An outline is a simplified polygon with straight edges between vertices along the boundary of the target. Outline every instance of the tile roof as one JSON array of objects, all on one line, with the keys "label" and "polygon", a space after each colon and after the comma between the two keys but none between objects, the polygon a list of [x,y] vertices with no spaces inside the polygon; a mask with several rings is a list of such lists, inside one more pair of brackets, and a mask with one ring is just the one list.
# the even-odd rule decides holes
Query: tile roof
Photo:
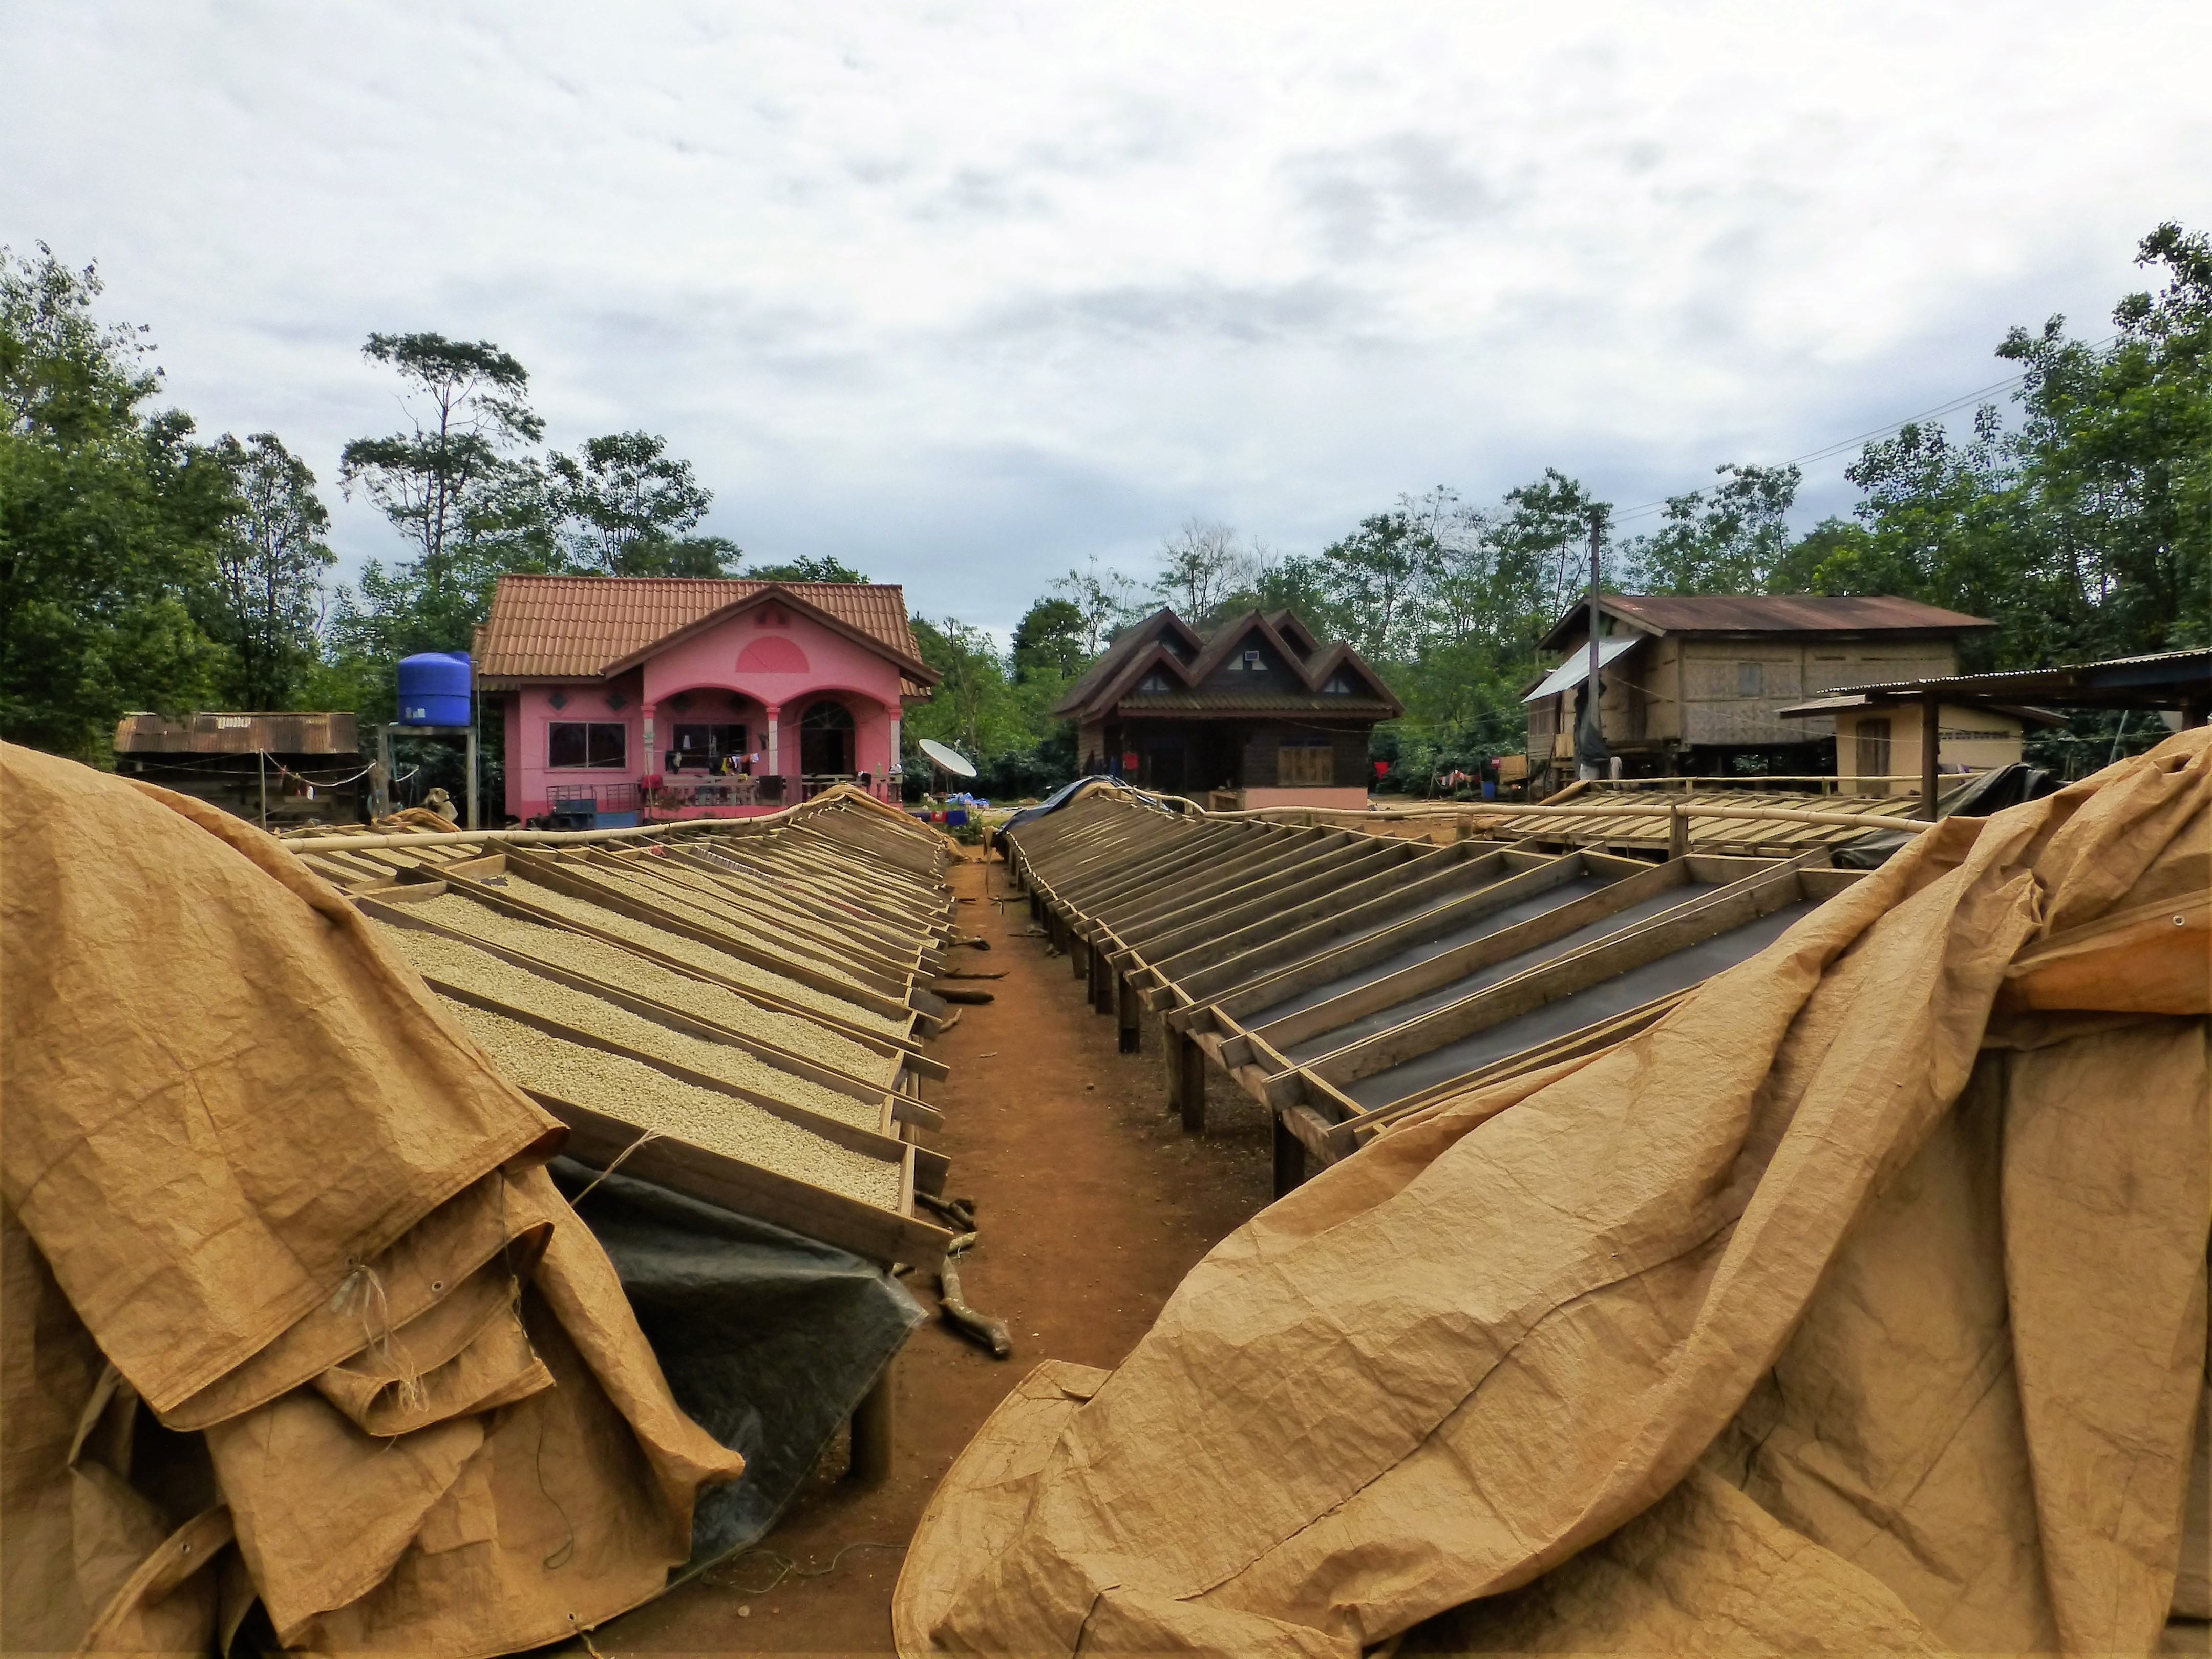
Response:
[{"label": "tile roof", "polygon": [[[495,688],[533,680],[593,678],[608,667],[732,605],[776,586],[880,642],[896,656],[919,662],[921,651],[909,625],[902,586],[887,584],[775,582],[744,579],[511,575],[500,578],[487,623],[476,635],[476,667],[483,684]],[[923,685],[908,676],[902,688],[908,696],[923,695]]]},{"label": "tile roof", "polygon": [[1126,718],[1218,712],[1257,713],[1295,713],[1320,715],[1335,713],[1372,719],[1395,718],[1398,709],[1377,698],[1336,695],[1260,695],[1210,691],[1131,694],[1117,704],[1118,714]]},{"label": "tile roof", "polygon": [[[1656,633],[1876,631],[1898,630],[1951,631],[1992,627],[1989,621],[1905,599],[1887,596],[1841,597],[1798,595],[1631,595],[1606,593],[1601,600],[1605,612]],[[1559,641],[1577,632],[1586,633],[1587,599],[1561,616],[1542,643],[1548,650],[1565,648]]]},{"label": "tile roof", "polygon": [[[1300,709],[1316,714],[1384,711],[1374,718],[1390,719],[1402,714],[1402,706],[1373,670],[1347,644],[1318,641],[1286,611],[1272,617],[1254,610],[1227,619],[1205,641],[1164,606],[1125,631],[1050,711],[1055,718],[1096,719],[1119,707],[1129,713],[1251,712]],[[1299,690],[1264,695],[1202,690],[1202,682],[1254,635],[1271,642],[1302,684]],[[1372,697],[1340,696],[1325,693],[1321,688],[1342,668],[1368,684]],[[1155,668],[1182,687],[1181,692],[1146,693],[1136,690],[1143,676]],[[1170,638],[1201,647],[1188,658],[1167,649]],[[1278,620],[1289,622],[1310,648],[1304,651],[1278,627]]]}]

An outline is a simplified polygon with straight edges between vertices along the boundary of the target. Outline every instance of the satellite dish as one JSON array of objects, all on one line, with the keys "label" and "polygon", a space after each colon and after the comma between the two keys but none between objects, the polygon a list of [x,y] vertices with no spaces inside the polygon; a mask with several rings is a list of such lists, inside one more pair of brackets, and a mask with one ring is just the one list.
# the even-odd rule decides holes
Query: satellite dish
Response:
[{"label": "satellite dish", "polygon": [[933,739],[925,738],[918,740],[918,746],[936,765],[954,776],[963,778],[973,778],[977,775],[974,765],[950,746]]}]

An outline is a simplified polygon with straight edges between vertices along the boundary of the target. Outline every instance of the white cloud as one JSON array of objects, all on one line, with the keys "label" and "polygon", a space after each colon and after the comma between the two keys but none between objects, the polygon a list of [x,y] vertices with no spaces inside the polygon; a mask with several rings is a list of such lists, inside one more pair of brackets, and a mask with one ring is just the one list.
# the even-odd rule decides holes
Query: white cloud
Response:
[{"label": "white cloud", "polygon": [[[528,363],[556,443],[631,425],[664,432],[719,493],[712,526],[765,557],[830,551],[908,587],[917,607],[1005,628],[1052,573],[1093,550],[1130,565],[1190,514],[1230,520],[1278,545],[1311,546],[1403,490],[1446,480],[1480,500],[1556,464],[1626,504],[1698,482],[1720,459],[1778,459],[1999,378],[1988,353],[2007,325],[2064,310],[2087,333],[2128,286],[2134,240],[2162,218],[2212,221],[2212,106],[2201,95],[2212,16],[2201,4],[1498,7],[188,4],[11,7],[0,32],[0,240],[101,260],[114,315],[154,323],[173,395],[210,429],[276,428],[329,479],[342,442],[392,422],[390,388],[357,353],[372,328],[494,338]],[[397,547],[358,504],[340,514],[349,561]],[[1845,505],[1838,462],[1808,490],[1814,508]]]}]

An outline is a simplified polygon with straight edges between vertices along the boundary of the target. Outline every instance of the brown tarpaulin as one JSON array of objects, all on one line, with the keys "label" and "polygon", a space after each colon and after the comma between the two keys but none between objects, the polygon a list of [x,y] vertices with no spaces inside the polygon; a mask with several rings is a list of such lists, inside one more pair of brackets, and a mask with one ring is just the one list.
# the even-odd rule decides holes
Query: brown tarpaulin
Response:
[{"label": "brown tarpaulin", "polygon": [[234,1630],[258,1597],[288,1646],[485,1655],[562,1638],[652,1595],[688,1551],[694,1494],[743,1467],[678,1410],[605,1255],[538,1165],[561,1141],[559,1124],[498,1076],[350,906],[269,837],[198,803],[15,747],[0,746],[0,1042],[5,1042],[0,1154],[0,1646],[7,1651],[204,1651]]},{"label": "brown tarpaulin", "polygon": [[911,1549],[894,1610],[901,1652],[1212,1651],[1348,1656],[1389,1638],[1439,1651],[2155,1650],[2172,1611],[2203,1617],[2203,1517],[2185,1545],[2184,1510],[2205,1380],[2209,1189],[2206,893],[2212,886],[2212,734],[2197,730],[2046,800],[1935,830],[1642,1035],[1601,1054],[1431,1107],[1261,1213],[1195,1268],[1119,1370],[1041,1366],[990,1420],[943,1483]]}]

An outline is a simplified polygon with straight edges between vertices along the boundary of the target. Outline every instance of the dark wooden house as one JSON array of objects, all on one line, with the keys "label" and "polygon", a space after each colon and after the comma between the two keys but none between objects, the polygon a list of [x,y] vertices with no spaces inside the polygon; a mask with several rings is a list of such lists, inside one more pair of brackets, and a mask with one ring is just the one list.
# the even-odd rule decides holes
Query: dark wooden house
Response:
[{"label": "dark wooden house", "polygon": [[1052,713],[1077,723],[1078,752],[1085,772],[1120,776],[1146,788],[1203,799],[1224,806],[1320,805],[1362,807],[1369,784],[1368,739],[1374,724],[1401,714],[1403,708],[1376,673],[1347,644],[1321,641],[1289,612],[1243,614],[1204,636],[1164,607],[1121,632]]}]

